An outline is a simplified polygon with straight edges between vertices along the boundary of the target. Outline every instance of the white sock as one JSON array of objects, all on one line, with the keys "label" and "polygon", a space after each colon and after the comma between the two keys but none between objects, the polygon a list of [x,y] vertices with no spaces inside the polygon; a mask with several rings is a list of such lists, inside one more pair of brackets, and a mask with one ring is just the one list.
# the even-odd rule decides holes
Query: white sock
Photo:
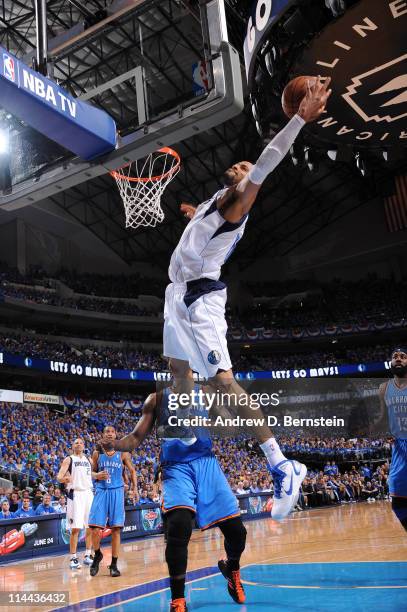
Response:
[{"label": "white sock", "polygon": [[91,555],[91,551],[90,549],[86,549],[85,552],[85,556],[89,556]]},{"label": "white sock", "polygon": [[76,559],[77,558],[77,554],[76,553],[72,553],[71,555],[71,559]]},{"label": "white sock", "polygon": [[287,458],[283,454],[275,438],[270,438],[265,442],[259,445],[264,453],[271,467],[272,467],[285,460]]}]

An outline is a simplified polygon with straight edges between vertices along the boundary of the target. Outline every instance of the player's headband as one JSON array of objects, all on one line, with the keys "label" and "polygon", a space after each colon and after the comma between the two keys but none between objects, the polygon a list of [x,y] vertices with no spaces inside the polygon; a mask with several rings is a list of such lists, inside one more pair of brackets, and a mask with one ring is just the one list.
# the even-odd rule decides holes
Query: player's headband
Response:
[{"label": "player's headband", "polygon": [[400,347],[393,349],[393,350],[391,354],[391,359],[393,359],[394,354],[397,352],[401,352],[406,354],[407,356],[407,349],[405,348]]}]

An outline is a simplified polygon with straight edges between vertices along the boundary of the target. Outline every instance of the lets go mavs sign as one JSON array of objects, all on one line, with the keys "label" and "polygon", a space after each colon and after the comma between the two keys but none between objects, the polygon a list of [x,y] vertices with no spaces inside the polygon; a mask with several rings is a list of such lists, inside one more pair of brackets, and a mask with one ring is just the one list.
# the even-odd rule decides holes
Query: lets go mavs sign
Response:
[{"label": "lets go mavs sign", "polygon": [[67,149],[84,159],[90,159],[113,150],[116,144],[116,126],[114,120],[106,113],[83,101],[74,98],[62,88],[49,79],[31,69],[0,46],[0,105],[38,131]]}]

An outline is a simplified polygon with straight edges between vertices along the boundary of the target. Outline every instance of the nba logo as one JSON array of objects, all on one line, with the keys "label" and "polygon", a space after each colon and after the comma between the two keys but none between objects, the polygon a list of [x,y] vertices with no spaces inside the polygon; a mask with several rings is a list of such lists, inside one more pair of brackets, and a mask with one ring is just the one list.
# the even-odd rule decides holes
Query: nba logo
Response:
[{"label": "nba logo", "polygon": [[4,76],[8,79],[14,82],[15,82],[15,68],[14,59],[4,52],[3,54]]}]

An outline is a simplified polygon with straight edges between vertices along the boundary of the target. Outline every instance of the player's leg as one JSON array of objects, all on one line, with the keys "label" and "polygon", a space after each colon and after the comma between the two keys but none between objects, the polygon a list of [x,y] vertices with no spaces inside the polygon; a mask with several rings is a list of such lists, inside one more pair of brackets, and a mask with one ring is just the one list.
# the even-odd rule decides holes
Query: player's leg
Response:
[{"label": "player's leg", "polygon": [[194,386],[193,375],[188,361],[178,359],[174,357],[169,357],[169,368],[173,378],[173,385],[174,392],[181,394],[181,393],[185,393],[190,394]]},{"label": "player's leg", "polygon": [[240,578],[240,558],[245,548],[246,532],[240,517],[240,510],[235,496],[215,456],[207,456],[193,461],[193,468],[197,485],[197,513],[196,518],[198,526],[202,529],[206,529],[214,525],[218,525],[225,537],[225,548],[227,555],[227,560],[221,560],[218,565],[220,570],[228,581],[228,590],[231,597],[238,603],[243,603],[245,599],[244,591]]},{"label": "player's leg", "polygon": [[107,567],[110,571],[110,575],[113,577],[117,577],[121,575],[121,574],[117,566],[117,562],[120,552],[121,527],[113,527],[112,530],[111,540],[112,548],[112,559],[111,564]]},{"label": "player's leg", "polygon": [[67,502],[67,523],[71,530],[70,535],[70,569],[81,569],[81,564],[77,556],[77,550],[79,534],[84,525],[83,524],[83,500],[81,496],[81,491],[69,491],[69,496]]},{"label": "player's leg", "polygon": [[90,576],[96,576],[99,570],[99,565],[103,558],[103,555],[100,549],[100,544],[102,533],[102,527],[90,526],[92,533],[92,546],[94,551],[94,555],[92,563],[90,567]]},{"label": "player's leg", "polygon": [[185,593],[185,579],[187,566],[188,552],[188,546],[192,532],[192,522],[193,514],[191,510],[186,508],[175,508],[168,512],[166,518],[166,531],[167,539],[165,552],[165,556],[170,578],[171,599],[170,612],[186,612]]},{"label": "player's leg", "polygon": [[162,469],[163,497],[163,513],[165,525],[166,557],[169,573],[172,599],[170,610],[174,612],[184,612],[186,608],[184,593],[185,589],[185,578],[187,563],[187,549],[192,530],[192,519],[196,509],[197,490],[192,467],[187,463],[175,463],[177,464],[164,465]]},{"label": "player's leg", "polygon": [[392,499],[392,509],[398,519],[407,532],[407,498],[403,497],[392,496],[391,501]]},{"label": "player's leg", "polygon": [[100,549],[100,544],[102,532],[106,525],[108,516],[107,495],[109,489],[97,489],[94,497],[92,503],[89,515],[89,526],[92,530],[92,541],[94,553],[94,557],[90,569],[90,576],[96,576],[99,570],[100,563],[103,558],[103,555]]},{"label": "player's leg", "polygon": [[112,577],[117,577],[121,575],[117,565],[118,558],[120,553],[120,547],[121,529],[123,528],[125,520],[124,491],[124,487],[119,487],[117,488],[108,490],[108,509],[109,523],[112,528],[112,559],[108,568]]},{"label": "player's leg", "polygon": [[288,515],[297,502],[300,487],[307,471],[305,466],[296,461],[289,461],[283,454],[260,408],[252,409],[250,400],[245,391],[237,382],[234,377],[226,339],[227,325],[225,317],[226,289],[199,296],[187,309],[194,340],[198,348],[190,359],[191,366],[208,379],[209,385],[217,397],[227,398],[228,408],[234,409],[242,419],[259,419],[263,422],[246,429],[249,433],[257,439],[269,463],[273,477],[275,490],[274,501],[272,509],[272,517],[278,521]]},{"label": "player's leg", "polygon": [[85,544],[86,546],[84,558],[84,565],[91,565],[93,561],[92,550],[92,531],[89,527],[89,519],[90,511],[94,497],[92,491],[86,491],[84,494],[85,503],[84,504],[84,516],[83,520],[85,529]]},{"label": "player's leg", "polygon": [[193,379],[189,361],[189,357],[191,350],[190,344],[191,340],[189,336],[185,315],[185,306],[183,302],[183,298],[185,291],[185,285],[172,283],[167,286],[165,294],[164,319],[163,340],[163,355],[169,359],[169,367],[173,377],[175,389],[180,393],[190,393],[193,387]]},{"label": "player's leg", "polygon": [[78,537],[80,532],[80,528],[71,528],[70,537],[70,569],[81,569],[81,564],[77,557],[77,553]]},{"label": "player's leg", "polygon": [[226,553],[226,559],[219,560],[218,566],[223,575],[228,581],[228,592],[236,603],[244,603],[246,596],[241,582],[240,571],[240,559],[245,547],[247,532],[240,516],[222,522],[218,525],[224,536],[224,545]]},{"label": "player's leg", "polygon": [[88,527],[86,527],[85,534],[85,547],[86,545],[84,560],[84,564],[87,565],[91,565],[93,560],[92,552],[93,544],[93,540],[92,529]]},{"label": "player's leg", "polygon": [[390,466],[388,481],[389,490],[392,501],[392,508],[404,528],[407,529],[407,439],[401,438],[396,438],[392,450],[392,456]]}]

